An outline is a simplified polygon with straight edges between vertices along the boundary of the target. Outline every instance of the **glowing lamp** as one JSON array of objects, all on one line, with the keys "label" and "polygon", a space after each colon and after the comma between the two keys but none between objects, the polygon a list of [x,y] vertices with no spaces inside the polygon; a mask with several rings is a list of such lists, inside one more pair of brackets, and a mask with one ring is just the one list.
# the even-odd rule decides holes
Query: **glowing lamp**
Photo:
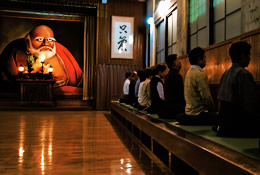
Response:
[{"label": "glowing lamp", "polygon": [[24,72],[24,68],[21,63],[20,66],[18,68],[19,73],[23,73]]},{"label": "glowing lamp", "polygon": [[153,22],[153,17],[149,17],[147,20],[147,22],[150,26]]},{"label": "glowing lamp", "polygon": [[21,63],[20,66],[18,68],[19,73],[19,77],[22,78],[24,70],[24,65],[23,67]]},{"label": "glowing lamp", "polygon": [[160,0],[159,3],[158,7],[158,11],[160,16],[166,16],[167,13],[169,8],[169,2],[164,0]]}]

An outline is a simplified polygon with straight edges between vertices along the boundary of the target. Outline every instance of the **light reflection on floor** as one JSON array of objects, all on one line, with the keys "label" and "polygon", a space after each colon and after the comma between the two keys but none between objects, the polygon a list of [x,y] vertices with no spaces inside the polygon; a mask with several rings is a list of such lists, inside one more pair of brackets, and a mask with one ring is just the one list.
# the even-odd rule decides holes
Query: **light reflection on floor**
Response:
[{"label": "light reflection on floor", "polygon": [[39,175],[59,174],[66,175],[79,175],[83,174],[94,175],[103,175],[107,174],[124,175],[161,174],[159,168],[155,165],[152,162],[132,140],[124,135],[122,131],[112,127],[110,121],[104,116],[110,112],[94,111],[61,111],[49,112],[45,111],[25,112],[6,112],[0,111],[0,174],[4,174],[9,175],[14,174]]}]

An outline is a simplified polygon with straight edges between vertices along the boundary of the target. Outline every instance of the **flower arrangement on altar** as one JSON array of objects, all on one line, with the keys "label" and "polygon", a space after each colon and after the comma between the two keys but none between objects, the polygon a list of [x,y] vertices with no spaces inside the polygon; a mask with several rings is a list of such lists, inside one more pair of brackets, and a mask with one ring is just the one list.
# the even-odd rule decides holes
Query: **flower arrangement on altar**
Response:
[{"label": "flower arrangement on altar", "polygon": [[27,60],[27,66],[25,67],[25,71],[29,73],[31,73],[33,69],[32,67],[35,62],[36,58],[34,55],[28,55]]},{"label": "flower arrangement on altar", "polygon": [[41,55],[37,58],[36,56],[32,55],[28,55],[27,60],[27,65],[23,67],[21,64],[18,69],[19,73],[19,76],[25,78],[41,78],[39,79],[46,78],[52,78],[53,67],[49,64],[45,64],[45,55]]}]

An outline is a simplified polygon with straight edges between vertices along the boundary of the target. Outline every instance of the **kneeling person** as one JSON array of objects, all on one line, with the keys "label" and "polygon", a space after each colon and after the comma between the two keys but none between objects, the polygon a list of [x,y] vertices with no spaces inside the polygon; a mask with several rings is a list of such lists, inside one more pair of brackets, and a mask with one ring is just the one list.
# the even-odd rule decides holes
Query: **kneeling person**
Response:
[{"label": "kneeling person", "polygon": [[153,76],[150,83],[151,95],[151,106],[148,111],[149,113],[153,114],[157,114],[162,107],[163,107],[165,98],[164,95],[164,84],[162,79],[167,75],[168,71],[166,66],[164,65],[159,64],[155,69],[155,76]]},{"label": "kneeling person", "polygon": [[141,82],[139,86],[138,93],[138,105],[139,103],[138,108],[139,110],[143,110],[149,108],[151,105],[151,97],[150,82],[153,75],[153,70],[148,68],[144,72],[146,78],[145,81]]},{"label": "kneeling person", "polygon": [[165,84],[164,88],[165,96],[165,110],[161,113],[160,117],[163,118],[173,119],[177,117],[175,116],[180,113],[183,113],[185,108],[184,89],[183,79],[179,72],[181,68],[181,64],[176,54],[171,54],[173,55],[168,55],[166,58],[166,63],[168,67],[170,70],[166,76],[165,79]]},{"label": "kneeling person", "polygon": [[186,104],[185,109],[185,113],[177,116],[177,120],[180,124],[189,125],[214,125],[216,122],[216,112],[214,112],[215,107],[213,99],[212,99],[210,91],[207,80],[207,77],[203,70],[206,64],[206,59],[205,52],[202,48],[198,47],[192,50],[189,54],[189,59],[191,66],[187,73],[184,84],[184,93]]},{"label": "kneeling person", "polygon": [[260,125],[260,116],[259,107],[260,107],[258,90],[257,89],[256,84],[252,75],[245,67],[248,67],[250,60],[250,55],[251,45],[246,42],[243,41],[232,44],[229,50],[229,53],[232,61],[232,65],[223,75],[221,79],[218,96],[218,100],[220,101],[219,121],[219,125],[215,128],[220,135],[237,136],[260,136],[260,131],[259,127]]}]

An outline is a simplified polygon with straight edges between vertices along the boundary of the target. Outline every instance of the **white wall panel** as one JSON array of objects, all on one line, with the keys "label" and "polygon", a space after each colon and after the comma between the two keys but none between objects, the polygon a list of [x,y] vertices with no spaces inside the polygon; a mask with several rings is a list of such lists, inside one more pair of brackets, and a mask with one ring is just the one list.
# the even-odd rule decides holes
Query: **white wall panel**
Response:
[{"label": "white wall panel", "polygon": [[238,11],[226,17],[226,39],[228,39],[232,38],[241,34],[241,11]]},{"label": "white wall panel", "polygon": [[225,40],[225,20],[221,20],[223,21],[220,21],[214,25],[214,39],[215,43],[217,43]]}]

